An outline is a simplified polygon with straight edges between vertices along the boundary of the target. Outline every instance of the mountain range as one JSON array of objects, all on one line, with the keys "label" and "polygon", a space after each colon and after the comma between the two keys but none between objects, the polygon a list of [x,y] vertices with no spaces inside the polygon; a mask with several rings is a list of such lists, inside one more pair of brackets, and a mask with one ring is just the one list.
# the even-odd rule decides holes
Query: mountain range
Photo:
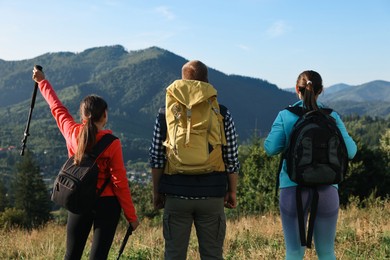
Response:
[{"label": "mountain range", "polygon": [[[323,93],[320,94],[318,100],[327,106],[332,108],[342,115],[357,115],[361,116],[368,115],[366,116],[388,118],[390,114],[390,82],[381,80],[376,80],[359,85],[350,85],[343,83],[337,84],[324,88]],[[295,93],[295,88],[289,88],[284,90]]]},{"label": "mountain range", "polygon": [[[119,45],[91,48],[79,53],[65,52],[47,53],[32,59],[17,61],[5,61],[0,59],[0,125],[0,147],[20,145],[31,104],[31,97],[34,83],[31,78],[33,66],[37,64],[42,66],[47,79],[52,83],[60,98],[77,119],[79,103],[83,96],[93,93],[100,95],[109,103],[109,123],[107,127],[112,129],[116,135],[120,137],[124,147],[124,159],[131,160],[146,158],[148,147],[152,136],[154,122],[159,108],[164,105],[165,88],[175,80],[181,78],[181,67],[187,60],[167,50],[156,47],[133,51],[128,51]],[[284,107],[297,101],[296,95],[287,90],[281,89],[266,80],[238,75],[228,75],[213,68],[209,68],[209,81],[217,89],[219,102],[227,106],[232,114],[240,141],[244,142],[254,136],[265,136],[269,130],[276,115]],[[352,114],[388,117],[390,106],[390,82],[382,81],[375,81],[356,86],[336,85],[326,89],[320,100],[333,107],[342,115]],[[38,93],[31,122],[28,147],[36,152],[46,152],[64,148],[64,141],[57,129],[49,109],[40,94]]]}]

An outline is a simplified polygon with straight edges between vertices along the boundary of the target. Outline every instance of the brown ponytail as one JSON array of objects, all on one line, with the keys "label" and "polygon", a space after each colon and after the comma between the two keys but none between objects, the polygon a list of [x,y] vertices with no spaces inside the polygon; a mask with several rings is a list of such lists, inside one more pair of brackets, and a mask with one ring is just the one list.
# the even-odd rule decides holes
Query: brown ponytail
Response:
[{"label": "brown ponytail", "polygon": [[319,110],[316,99],[318,94],[319,94],[323,91],[322,79],[319,73],[318,73],[314,71],[310,70],[309,71],[305,71],[301,73],[298,77],[297,82],[298,91],[300,92],[304,105],[304,107],[308,110]]},{"label": "brown ponytail", "polygon": [[97,127],[94,123],[99,121],[102,117],[107,108],[107,103],[100,97],[96,95],[89,95],[83,99],[83,100],[80,104],[80,115],[83,125],[78,136],[77,143],[77,150],[74,156],[74,160],[75,164],[80,164],[81,160],[85,153],[89,152],[92,147],[96,144],[96,135],[98,131]]}]

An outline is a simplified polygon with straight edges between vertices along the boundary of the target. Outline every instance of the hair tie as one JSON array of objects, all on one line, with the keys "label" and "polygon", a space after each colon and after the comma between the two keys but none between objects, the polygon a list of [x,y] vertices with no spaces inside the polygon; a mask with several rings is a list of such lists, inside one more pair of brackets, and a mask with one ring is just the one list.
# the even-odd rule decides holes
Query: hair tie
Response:
[{"label": "hair tie", "polygon": [[306,83],[306,85],[312,84],[312,83],[309,79]]}]

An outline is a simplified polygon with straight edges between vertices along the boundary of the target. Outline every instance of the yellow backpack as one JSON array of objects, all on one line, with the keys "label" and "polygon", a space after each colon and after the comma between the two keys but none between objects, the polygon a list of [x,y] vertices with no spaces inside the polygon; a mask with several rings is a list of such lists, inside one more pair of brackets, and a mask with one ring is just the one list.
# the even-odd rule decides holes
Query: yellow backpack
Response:
[{"label": "yellow backpack", "polygon": [[165,174],[202,174],[216,171],[220,172],[225,171],[225,167],[222,156],[222,145],[226,145],[226,141],[223,122],[223,117],[220,112],[219,105],[216,98],[217,92],[211,84],[194,80],[176,80],[167,88],[166,95],[166,109],[165,113],[167,128],[167,136],[164,145],[166,146],[167,162],[165,169]]}]

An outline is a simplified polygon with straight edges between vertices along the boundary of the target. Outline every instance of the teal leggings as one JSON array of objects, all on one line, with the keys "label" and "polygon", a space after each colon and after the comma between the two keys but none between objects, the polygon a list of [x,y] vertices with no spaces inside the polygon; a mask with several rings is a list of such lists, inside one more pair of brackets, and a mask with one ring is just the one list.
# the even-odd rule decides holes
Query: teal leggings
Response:
[{"label": "teal leggings", "polygon": [[[315,220],[313,237],[317,255],[320,260],[336,259],[334,249],[334,243],[335,239],[339,205],[339,199],[338,190],[332,186],[322,186],[318,188],[319,197],[317,215]],[[280,189],[280,200],[279,202],[283,229],[286,249],[286,260],[298,260],[303,259],[305,251],[305,247],[302,247],[300,241],[298,221],[296,205],[296,187],[289,187]],[[311,189],[302,189],[302,200],[304,209],[305,223],[306,223],[311,200],[313,193]]]}]

